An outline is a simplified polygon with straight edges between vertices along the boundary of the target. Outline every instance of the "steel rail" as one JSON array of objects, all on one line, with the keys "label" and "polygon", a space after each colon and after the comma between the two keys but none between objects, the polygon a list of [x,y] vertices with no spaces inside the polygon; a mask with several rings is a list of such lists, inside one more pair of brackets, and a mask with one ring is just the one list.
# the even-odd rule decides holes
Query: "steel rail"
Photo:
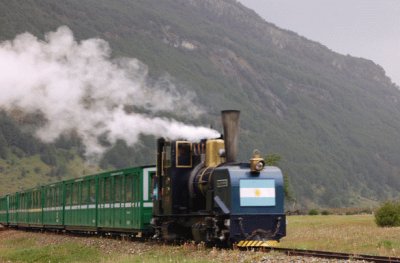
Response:
[{"label": "steel rail", "polygon": [[356,260],[368,261],[371,262],[381,262],[400,263],[400,258],[394,257],[377,256],[371,255],[360,254],[348,253],[333,252],[325,251],[307,250],[287,248],[282,248],[276,247],[274,248],[270,248],[269,251],[276,251],[281,252],[289,256],[297,256],[314,257],[332,259]]}]

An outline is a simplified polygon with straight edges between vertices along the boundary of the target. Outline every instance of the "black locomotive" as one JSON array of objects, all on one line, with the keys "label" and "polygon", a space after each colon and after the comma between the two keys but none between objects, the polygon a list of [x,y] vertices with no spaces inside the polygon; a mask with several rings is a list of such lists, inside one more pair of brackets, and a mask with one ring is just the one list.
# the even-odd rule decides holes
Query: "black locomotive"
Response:
[{"label": "black locomotive", "polygon": [[283,179],[281,171],[275,167],[267,167],[257,151],[255,151],[249,163],[240,163],[236,161],[239,123],[239,111],[222,111],[222,118],[225,138],[204,140],[198,143],[194,143],[187,141],[168,141],[164,139],[158,139],[157,156],[157,171],[153,181],[153,218],[151,223],[155,230],[155,236],[166,240],[191,239],[198,242],[232,244],[236,243],[240,246],[272,246],[281,238],[286,235],[286,229],[284,209],[284,200]]}]

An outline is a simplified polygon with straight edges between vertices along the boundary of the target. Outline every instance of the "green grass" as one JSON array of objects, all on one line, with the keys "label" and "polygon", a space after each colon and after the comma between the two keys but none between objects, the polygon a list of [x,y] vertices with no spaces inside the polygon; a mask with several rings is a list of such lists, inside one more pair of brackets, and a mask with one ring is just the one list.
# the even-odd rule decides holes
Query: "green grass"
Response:
[{"label": "green grass", "polygon": [[35,245],[35,243],[34,239],[30,238],[20,237],[19,238],[15,238],[13,239],[7,240],[1,243],[2,247],[3,247],[6,249],[10,249],[22,247],[31,247]]},{"label": "green grass", "polygon": [[34,233],[21,231],[8,230],[0,232],[0,262],[106,262],[158,262],[162,263],[181,262],[195,263],[224,262],[227,260],[234,262],[259,262],[266,254],[262,252],[253,253],[249,251],[209,249],[202,245],[197,245],[192,243],[188,243],[180,246],[171,246],[167,245],[115,240],[96,237],[75,237],[64,235]]},{"label": "green grass", "polygon": [[[269,253],[233,250],[226,250],[210,249],[203,246],[190,243],[179,246],[174,246],[117,240],[94,237],[76,237],[64,235],[34,233],[21,231],[7,230],[9,231],[0,231],[0,262],[119,262],[123,263],[128,262],[180,262],[197,263],[220,262],[259,262],[267,259],[286,260],[283,255],[276,253]],[[318,250],[400,257],[400,228],[382,228],[375,226],[373,215],[354,215],[344,216],[332,215],[324,216],[318,215],[316,216],[288,216],[288,222],[287,237],[283,238],[279,246],[303,249]]]},{"label": "green grass", "polygon": [[62,244],[41,246],[37,245],[33,239],[19,238],[9,241],[2,245],[8,249],[0,248],[0,261],[23,262],[99,262],[101,258],[101,254],[97,249],[83,246],[79,244],[68,242]]},{"label": "green grass", "polygon": [[379,227],[375,224],[373,215],[354,215],[350,216],[328,215],[321,215],[317,216],[291,216],[287,217],[288,224],[287,227],[287,236],[279,243],[283,247],[287,247],[304,249],[321,250],[367,254],[400,257],[400,227],[392,228],[383,228]]}]

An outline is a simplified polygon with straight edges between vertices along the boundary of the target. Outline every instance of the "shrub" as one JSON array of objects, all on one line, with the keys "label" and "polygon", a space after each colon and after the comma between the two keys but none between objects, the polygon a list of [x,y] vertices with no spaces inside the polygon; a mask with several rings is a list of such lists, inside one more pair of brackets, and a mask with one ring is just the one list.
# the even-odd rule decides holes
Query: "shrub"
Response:
[{"label": "shrub", "polygon": [[317,209],[312,209],[310,210],[309,210],[308,214],[311,215],[318,215],[319,213]]},{"label": "shrub", "polygon": [[392,201],[391,202],[387,202],[385,203],[376,211],[375,216],[375,221],[378,226],[383,227],[391,227],[400,226],[400,202],[396,202]]},{"label": "shrub", "polygon": [[321,213],[321,215],[328,215],[331,213],[327,210],[323,210]]}]

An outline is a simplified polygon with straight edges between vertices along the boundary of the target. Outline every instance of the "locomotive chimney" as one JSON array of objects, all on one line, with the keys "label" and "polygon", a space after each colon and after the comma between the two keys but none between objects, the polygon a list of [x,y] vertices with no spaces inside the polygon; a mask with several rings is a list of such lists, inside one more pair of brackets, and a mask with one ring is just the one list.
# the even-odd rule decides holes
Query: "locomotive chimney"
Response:
[{"label": "locomotive chimney", "polygon": [[221,112],[222,118],[222,122],[224,131],[225,151],[226,158],[226,162],[236,162],[237,158],[238,150],[238,145],[239,123],[239,119],[240,111],[234,110],[225,110]]}]

